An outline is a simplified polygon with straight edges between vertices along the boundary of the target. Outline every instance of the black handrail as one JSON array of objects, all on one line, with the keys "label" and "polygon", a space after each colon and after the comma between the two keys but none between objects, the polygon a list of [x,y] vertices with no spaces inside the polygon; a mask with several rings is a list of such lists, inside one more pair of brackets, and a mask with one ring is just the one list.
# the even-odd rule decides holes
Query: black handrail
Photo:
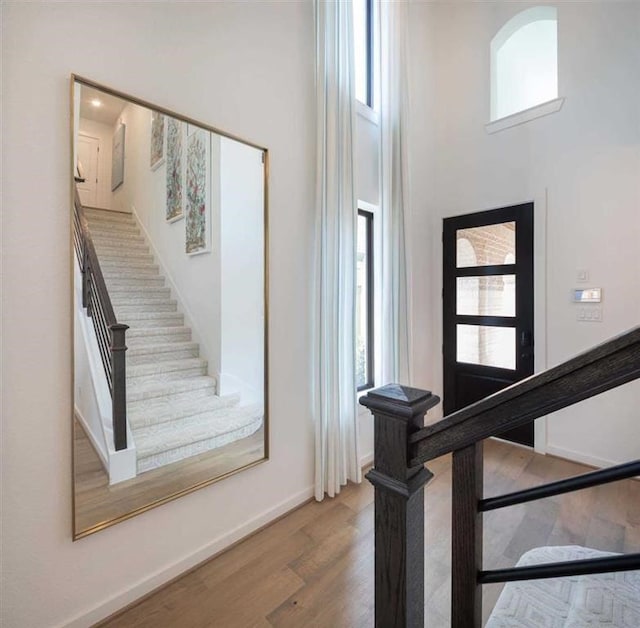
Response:
[{"label": "black handrail", "polygon": [[535,419],[599,394],[640,377],[640,326],[633,329],[573,358],[558,366],[523,380],[484,399],[449,415],[440,421],[412,434],[409,441],[410,455],[410,466],[421,464],[435,458],[530,422]]},{"label": "black handrail", "polygon": [[112,418],[115,450],[118,451],[127,448],[126,417],[126,361],[125,357],[126,347],[125,336],[128,326],[117,321],[95,249],[88,224],[77,188],[75,188],[74,201],[74,247],[82,275],[82,305],[92,319],[102,363],[112,399]]},{"label": "black handrail", "polygon": [[422,465],[429,460],[452,451],[452,608],[451,625],[455,628],[479,628],[482,621],[482,583],[627,570],[640,568],[639,554],[485,571],[482,562],[482,512],[630,477],[640,473],[640,460],[498,497],[483,499],[483,440],[633,380],[640,377],[640,327],[637,327],[554,368],[529,378],[448,416],[433,425],[424,428],[424,413],[439,400],[431,392],[393,384],[370,392],[359,400],[375,415],[375,469],[367,474],[375,489],[375,628],[412,628],[423,625],[424,595],[424,487],[433,475]]}]

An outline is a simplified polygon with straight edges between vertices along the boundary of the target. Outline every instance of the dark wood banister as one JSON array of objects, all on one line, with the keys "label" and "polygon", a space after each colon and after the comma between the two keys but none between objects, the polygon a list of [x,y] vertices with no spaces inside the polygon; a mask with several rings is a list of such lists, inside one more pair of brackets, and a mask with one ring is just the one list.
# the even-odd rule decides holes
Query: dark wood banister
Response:
[{"label": "dark wood banister", "polygon": [[440,401],[431,392],[393,384],[371,391],[359,401],[374,414],[375,468],[366,475],[375,488],[375,628],[422,628],[424,624],[424,487],[433,476],[422,464],[452,451],[452,608],[451,626],[455,628],[480,628],[482,616],[481,583],[640,568],[640,554],[565,563],[484,572],[482,562],[482,511],[502,507],[621,479],[638,470],[638,461],[488,500],[483,497],[483,440],[636,379],[640,377],[640,326],[631,330],[542,373],[531,377],[446,417],[437,423],[423,427],[425,412]]},{"label": "dark wood banister", "polygon": [[92,319],[112,400],[112,419],[115,449],[118,451],[127,448],[126,413],[126,331],[129,325],[118,323],[103,275],[79,194],[76,186],[74,186],[74,242],[82,276],[82,305],[87,309],[87,313]]}]

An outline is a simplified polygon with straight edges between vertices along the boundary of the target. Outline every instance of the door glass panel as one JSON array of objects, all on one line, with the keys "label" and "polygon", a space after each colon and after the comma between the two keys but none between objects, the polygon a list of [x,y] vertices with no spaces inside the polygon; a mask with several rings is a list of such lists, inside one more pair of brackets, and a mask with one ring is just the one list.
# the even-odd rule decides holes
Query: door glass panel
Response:
[{"label": "door glass panel", "polygon": [[467,363],[516,370],[516,330],[512,327],[499,327],[471,325],[457,324],[457,361]]},{"label": "door glass panel", "polygon": [[495,276],[474,276],[457,278],[456,303],[456,314],[461,315],[500,316],[515,317],[515,275],[497,275]]},{"label": "door glass panel", "polygon": [[515,221],[470,228],[456,230],[456,268],[493,265],[512,264],[516,261],[515,239],[516,228]]}]

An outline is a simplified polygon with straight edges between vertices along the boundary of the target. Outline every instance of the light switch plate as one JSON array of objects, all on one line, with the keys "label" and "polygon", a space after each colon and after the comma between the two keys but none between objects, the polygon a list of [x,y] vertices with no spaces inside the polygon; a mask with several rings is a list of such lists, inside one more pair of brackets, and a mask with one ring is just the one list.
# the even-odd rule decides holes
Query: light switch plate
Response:
[{"label": "light switch plate", "polygon": [[589,274],[588,270],[584,269],[578,269],[576,272],[576,281],[579,282],[584,283],[589,281]]}]

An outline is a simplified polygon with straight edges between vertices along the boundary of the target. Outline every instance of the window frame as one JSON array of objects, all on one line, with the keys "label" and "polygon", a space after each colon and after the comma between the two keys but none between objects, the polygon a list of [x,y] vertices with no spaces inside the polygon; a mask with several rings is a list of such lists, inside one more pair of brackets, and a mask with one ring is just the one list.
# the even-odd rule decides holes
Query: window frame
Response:
[{"label": "window frame", "polygon": [[367,359],[365,365],[365,383],[356,387],[358,393],[373,388],[375,384],[375,299],[374,291],[375,281],[374,268],[375,270],[374,258],[374,212],[363,208],[359,203],[356,216],[365,218],[366,230],[366,271],[365,269],[367,294],[366,305],[366,315],[367,327],[366,350]]},{"label": "window frame", "polygon": [[538,5],[521,10],[516,13],[500,27],[490,42],[490,63],[489,72],[490,86],[489,121],[485,126],[487,132],[491,133],[523,123],[559,110],[565,99],[560,97],[559,56],[559,43],[556,37],[556,97],[550,100],[539,102],[527,108],[519,110],[497,118],[498,97],[497,55],[502,46],[516,33],[524,27],[537,21],[550,20],[555,22],[557,33],[559,28],[558,9],[553,5]]},{"label": "window frame", "polygon": [[374,15],[374,0],[365,0],[366,15],[365,16],[365,50],[366,66],[365,70],[366,80],[366,98],[364,102],[356,96],[356,101],[362,105],[372,110],[374,109],[374,28],[375,24]]}]

